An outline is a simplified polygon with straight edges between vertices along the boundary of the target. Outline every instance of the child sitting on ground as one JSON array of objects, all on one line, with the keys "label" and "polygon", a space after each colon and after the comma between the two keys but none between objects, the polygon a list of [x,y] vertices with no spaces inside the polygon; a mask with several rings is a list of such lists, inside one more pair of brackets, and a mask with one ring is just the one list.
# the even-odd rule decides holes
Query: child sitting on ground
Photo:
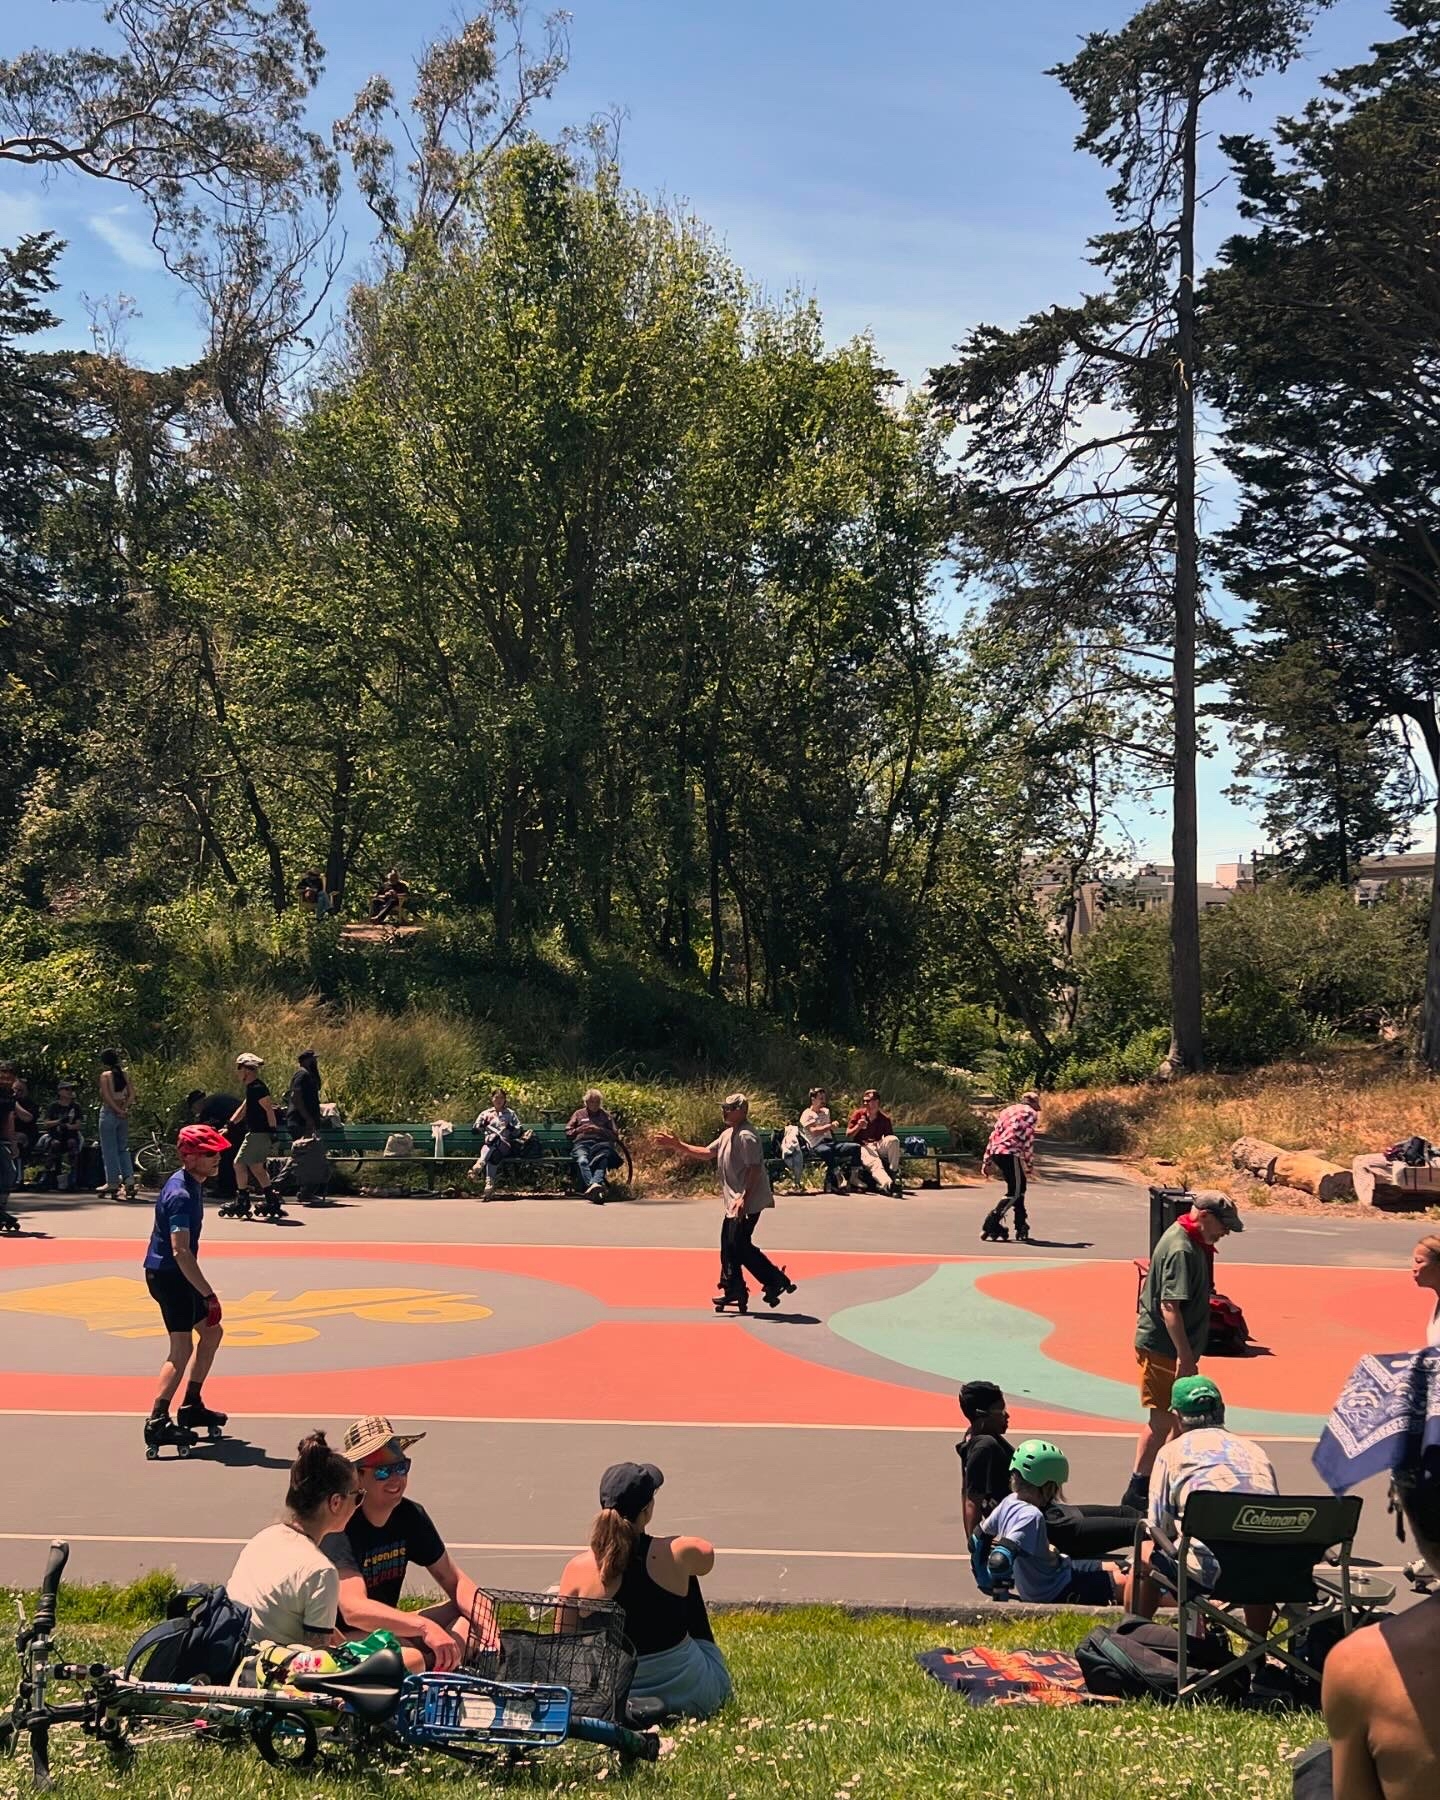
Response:
[{"label": "child sitting on ground", "polygon": [[1015,1586],[1020,1600],[1048,1604],[1109,1605],[1117,1602],[1120,1590],[1119,1571],[1103,1561],[1065,1557],[1051,1545],[1044,1514],[1062,1492],[1069,1475],[1068,1459],[1055,1444],[1032,1438],[1021,1443],[1014,1453],[1010,1475],[1011,1491],[979,1526],[981,1552],[987,1557],[993,1544],[1003,1544],[1013,1554]]}]

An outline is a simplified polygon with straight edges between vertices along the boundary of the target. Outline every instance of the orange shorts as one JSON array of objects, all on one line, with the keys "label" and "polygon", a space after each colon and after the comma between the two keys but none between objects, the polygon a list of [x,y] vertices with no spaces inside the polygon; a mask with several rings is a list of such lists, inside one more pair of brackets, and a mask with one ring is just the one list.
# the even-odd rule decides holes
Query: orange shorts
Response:
[{"label": "orange shorts", "polygon": [[1140,1371],[1140,1405],[1149,1410],[1168,1410],[1171,1405],[1172,1389],[1177,1376],[1178,1362],[1174,1359],[1168,1359],[1137,1349],[1136,1358]]}]

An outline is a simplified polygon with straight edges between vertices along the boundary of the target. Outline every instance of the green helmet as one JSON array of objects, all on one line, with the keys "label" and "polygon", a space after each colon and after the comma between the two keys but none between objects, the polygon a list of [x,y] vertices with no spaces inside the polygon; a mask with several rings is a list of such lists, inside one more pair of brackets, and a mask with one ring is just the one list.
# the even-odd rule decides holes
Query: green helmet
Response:
[{"label": "green helmet", "polygon": [[1046,1440],[1032,1439],[1021,1443],[1014,1452],[1011,1465],[1011,1472],[1019,1475],[1026,1483],[1037,1488],[1051,1482],[1061,1486],[1067,1481],[1069,1474],[1068,1460],[1063,1452],[1054,1444]]},{"label": "green helmet", "polygon": [[1186,1417],[1214,1415],[1223,1411],[1223,1398],[1217,1385],[1209,1378],[1203,1375],[1180,1377],[1172,1385],[1171,1407],[1176,1412]]}]

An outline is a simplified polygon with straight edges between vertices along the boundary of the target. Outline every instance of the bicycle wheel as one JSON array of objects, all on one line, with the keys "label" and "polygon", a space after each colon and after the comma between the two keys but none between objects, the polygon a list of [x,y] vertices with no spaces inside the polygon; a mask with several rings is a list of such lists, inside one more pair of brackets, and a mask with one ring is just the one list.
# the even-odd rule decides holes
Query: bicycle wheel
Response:
[{"label": "bicycle wheel", "polygon": [[618,1752],[625,1761],[643,1760],[658,1761],[660,1746],[659,1734],[651,1732],[639,1732],[611,1721],[571,1716],[567,1735],[573,1739],[603,1746]]},{"label": "bicycle wheel", "polygon": [[137,1175],[141,1183],[148,1187],[158,1187],[178,1166],[178,1158],[170,1146],[154,1142],[141,1147],[135,1152],[134,1159]]}]

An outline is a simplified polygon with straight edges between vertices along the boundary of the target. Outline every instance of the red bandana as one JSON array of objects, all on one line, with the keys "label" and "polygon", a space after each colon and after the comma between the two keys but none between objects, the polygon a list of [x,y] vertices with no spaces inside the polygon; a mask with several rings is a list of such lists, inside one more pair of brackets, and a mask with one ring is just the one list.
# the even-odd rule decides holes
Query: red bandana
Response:
[{"label": "red bandana", "polygon": [[1215,1247],[1207,1242],[1202,1232],[1198,1216],[1193,1213],[1187,1213],[1180,1216],[1178,1222],[1194,1242],[1205,1254],[1213,1282],[1213,1268],[1215,1256]]}]

